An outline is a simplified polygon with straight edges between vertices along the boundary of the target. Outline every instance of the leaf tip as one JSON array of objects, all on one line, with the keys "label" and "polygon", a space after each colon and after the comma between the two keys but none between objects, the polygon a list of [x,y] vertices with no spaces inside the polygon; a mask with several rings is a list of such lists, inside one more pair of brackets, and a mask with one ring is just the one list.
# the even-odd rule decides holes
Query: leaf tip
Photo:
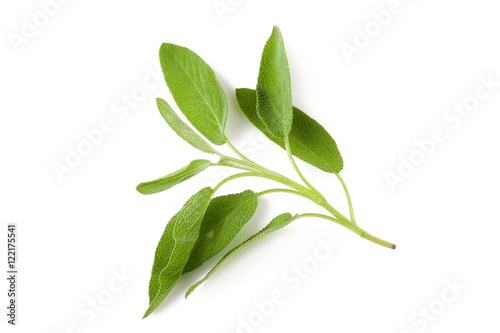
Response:
[{"label": "leaf tip", "polygon": [[191,286],[186,292],[185,297],[186,300],[190,294],[200,285],[203,280],[201,281],[200,281]]},{"label": "leaf tip", "polygon": [[152,312],[149,307],[143,316],[142,319],[144,319],[148,317],[151,313]]},{"label": "leaf tip", "polygon": [[137,184],[136,191],[144,195],[149,194],[145,192],[144,189],[144,183],[140,183],[138,186]]}]

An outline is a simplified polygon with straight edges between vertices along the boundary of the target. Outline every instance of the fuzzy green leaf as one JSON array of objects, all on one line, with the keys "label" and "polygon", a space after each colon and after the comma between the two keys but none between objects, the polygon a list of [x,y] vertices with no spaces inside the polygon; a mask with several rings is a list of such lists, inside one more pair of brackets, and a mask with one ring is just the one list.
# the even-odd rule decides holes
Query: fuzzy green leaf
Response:
[{"label": "fuzzy green leaf", "polygon": [[143,318],[147,317],[154,311],[170,292],[179,279],[182,274],[183,269],[198,238],[202,220],[212,194],[212,188],[206,187],[195,194],[189,199],[177,214],[175,214],[167,225],[157,247],[149,287],[149,306]]},{"label": "fuzzy green leaf", "polygon": [[283,39],[280,31],[278,27],[274,27],[273,31],[264,48],[261,60],[257,85],[257,114],[269,131],[275,136],[280,138],[284,138],[291,132],[293,115],[292,106],[292,101],[291,82],[288,64]]},{"label": "fuzzy green leaf", "polygon": [[184,167],[176,171],[165,176],[152,181],[142,183],[137,186],[136,190],[142,194],[147,195],[157,193],[168,189],[196,175],[204,170],[212,164],[209,160],[194,160]]},{"label": "fuzzy green leaf", "polygon": [[255,212],[258,204],[258,194],[252,191],[248,190],[240,193],[222,196],[212,199],[206,211],[201,227],[199,237],[192,251],[189,259],[184,269],[184,273],[194,270],[198,267],[205,261],[213,257],[226,247]]},{"label": "fuzzy green leaf", "polygon": [[[300,110],[294,107],[293,110],[293,120],[292,129],[289,135],[289,141],[291,148],[292,154],[304,161],[324,171],[332,173],[339,173],[343,168],[343,160],[335,142],[328,132],[316,121]],[[254,90],[250,89],[236,89],[236,96],[241,109],[251,123],[255,126],[272,141],[285,149],[284,140],[271,134],[257,115],[256,104],[256,94]]]},{"label": "fuzzy green leaf", "polygon": [[224,136],[228,107],[226,96],[213,71],[197,54],[187,48],[171,44],[163,44],[160,49],[160,60],[167,85],[175,101],[181,110],[194,127],[210,141],[217,145],[221,145],[225,143]]},{"label": "fuzzy green leaf", "polygon": [[212,269],[204,278],[193,285],[189,289],[186,293],[186,298],[201,284],[209,278],[220,268],[224,265],[235,256],[252,244],[271,233],[284,227],[290,223],[296,218],[289,213],[284,213],[274,218],[269,224],[256,234],[252,236],[244,242],[239,245],[226,254]]},{"label": "fuzzy green leaf", "polygon": [[204,152],[212,154],[216,153],[212,146],[211,146],[179,117],[177,115],[166,101],[160,98],[157,98],[157,105],[160,112],[164,119],[175,132],[179,136],[194,147]]}]

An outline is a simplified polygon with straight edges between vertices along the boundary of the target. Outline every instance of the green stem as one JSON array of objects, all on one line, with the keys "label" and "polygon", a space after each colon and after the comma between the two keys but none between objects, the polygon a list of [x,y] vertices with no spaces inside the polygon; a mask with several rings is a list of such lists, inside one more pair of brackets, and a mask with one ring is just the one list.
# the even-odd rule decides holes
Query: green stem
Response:
[{"label": "green stem", "polygon": [[240,152],[239,151],[229,140],[226,135],[224,135],[224,139],[227,145],[229,146],[232,151],[242,159],[250,163],[255,164],[257,163],[255,163]]},{"label": "green stem", "polygon": [[299,176],[302,180],[310,189],[316,193],[321,197],[323,197],[319,192],[319,191],[314,188],[307,180],[303,175],[296,164],[292,154],[291,149],[289,142],[288,137],[285,137],[284,140],[287,153],[289,159],[293,167]]},{"label": "green stem", "polygon": [[354,224],[356,224],[354,213],[354,211],[350,195],[346,185],[344,181],[340,175],[338,174],[340,173],[335,173],[335,174],[341,183],[347,198],[350,213],[351,221]]},{"label": "green stem", "polygon": [[307,180],[303,175],[297,165],[294,159],[292,154],[291,149],[289,142],[288,137],[285,137],[284,142],[285,140],[285,146],[287,153],[289,159],[293,167],[299,176],[306,185],[318,196],[319,200],[317,203],[322,206],[326,209],[333,215],[339,219],[343,220],[350,223],[350,221],[342,214],[329,204],[323,195],[311,184]]},{"label": "green stem", "polygon": [[[246,172],[240,173],[227,177],[216,185],[213,190],[212,195],[222,186],[232,180],[244,177],[259,177],[277,181],[296,189],[296,191],[285,189],[272,189],[260,192],[259,195],[276,192],[285,192],[300,195],[316,202],[317,199],[311,195],[310,190],[297,183],[293,184],[295,182],[289,183],[279,178],[260,172],[255,172]],[[395,245],[373,236],[357,226],[340,218],[336,218],[321,214],[309,213],[299,215],[298,218],[307,217],[316,217],[326,219],[337,223],[356,233],[362,237],[375,243],[390,248],[395,249]],[[326,205],[321,205],[325,208],[330,211]]]},{"label": "green stem", "polygon": [[288,178],[280,174],[261,166],[247,158],[236,149],[225,136],[226,142],[229,146],[242,160],[225,155],[216,151],[221,158],[227,160],[227,163],[221,162],[212,164],[214,165],[229,166],[248,171],[230,176],[220,182],[214,189],[212,193],[214,193],[222,186],[228,182],[237,178],[254,176],[272,180],[288,186],[293,189],[271,189],[258,193],[259,196],[270,193],[281,192],[291,193],[302,196],[310,200],[323,207],[335,217],[319,214],[303,214],[298,217],[317,217],[333,221],[349,229],[362,237],[375,243],[390,248],[395,249],[395,245],[373,236],[357,226],[355,222],[351,199],[346,186],[342,178],[336,173],[337,176],[341,182],[347,197],[352,221],[348,219],[327,202],[323,195],[308,182],[298,168],[293,158],[288,140],[288,138],[285,138],[285,145],[289,159],[298,174],[302,180],[308,187],[303,186]]},{"label": "green stem", "polygon": [[359,235],[364,238],[372,242],[377,244],[388,248],[395,249],[396,245],[371,235],[362,229],[357,226],[335,218],[326,215],[313,213],[307,213],[305,214],[301,214],[296,217],[298,218],[309,217],[313,217],[320,218],[332,221],[337,223],[345,227]]},{"label": "green stem", "polygon": [[218,162],[220,163],[213,163],[209,166],[222,166],[231,167],[248,171],[255,171],[255,169],[252,169],[243,165],[230,164],[228,163]]},{"label": "green stem", "polygon": [[249,171],[258,171],[262,173],[261,177],[271,179],[295,189],[301,192],[305,192],[304,198],[305,197],[324,208],[334,216],[340,219],[350,223],[348,219],[328,203],[326,199],[321,194],[301,185],[290,179],[280,174],[261,166],[254,162],[249,162],[241,160],[228,156],[216,151],[217,154],[222,158],[230,162],[229,163],[220,162],[216,164],[229,166]]},{"label": "green stem", "polygon": [[228,177],[218,183],[214,189],[214,192],[220,188],[223,185],[231,180],[243,177],[259,177],[269,179],[281,183],[290,187],[296,190],[301,193],[301,195],[315,202],[314,192],[313,194],[309,189],[286,178],[282,178],[272,175],[260,172],[251,171],[249,172],[245,172],[236,174]]},{"label": "green stem", "polygon": [[298,191],[287,189],[283,189],[277,188],[275,189],[271,189],[259,192],[258,195],[259,196],[265,195],[266,194],[283,192],[281,193],[288,193],[293,194],[304,197],[309,199],[310,198],[306,195]]}]

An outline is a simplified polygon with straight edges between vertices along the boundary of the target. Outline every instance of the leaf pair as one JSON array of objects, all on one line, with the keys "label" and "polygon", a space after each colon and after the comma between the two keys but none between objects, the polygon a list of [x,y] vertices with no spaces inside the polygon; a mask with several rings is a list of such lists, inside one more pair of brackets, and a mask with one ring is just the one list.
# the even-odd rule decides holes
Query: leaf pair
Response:
[{"label": "leaf pair", "polygon": [[241,193],[217,197],[211,200],[213,193],[212,188],[206,187],[191,197],[176,215],[174,215],[166,227],[157,247],[149,287],[149,307],[143,317],[148,317],[168,295],[183,273],[191,271],[221,251],[226,247],[255,212],[258,202],[257,194],[248,190]]},{"label": "leaf pair", "polygon": [[291,82],[288,64],[283,39],[279,28],[275,27],[263,50],[256,90],[244,89],[236,89],[236,96],[241,109],[250,121],[271,140],[285,149],[285,139],[288,138],[292,154],[324,171],[332,173],[339,173],[343,167],[343,161],[335,142],[325,129],[313,119],[300,110],[292,106]]},{"label": "leaf pair", "polygon": [[[225,128],[228,111],[228,104],[225,94],[212,69],[198,55],[187,48],[171,44],[163,44],[160,49],[160,61],[167,85],[177,105],[193,126],[210,141],[217,145],[225,144]],[[181,137],[200,150],[210,153],[214,153],[213,148],[209,148],[198,139],[193,136],[193,131],[187,131],[188,126],[182,126],[180,118],[174,119],[175,114],[164,100],[159,100],[158,105],[165,119]]]},{"label": "leaf pair", "polygon": [[212,193],[211,187],[206,187],[195,194],[189,199],[177,214],[175,214],[167,225],[156,249],[149,287],[149,306],[143,318],[148,316],[154,311],[170,292],[179,279],[188,260],[191,252],[197,240],[203,217],[209,203]]},{"label": "leaf pair", "polygon": [[[288,136],[292,154],[306,162],[324,171],[332,173],[339,173],[343,168],[343,160],[335,142],[326,130],[316,121],[300,110],[294,107],[293,110],[293,121],[292,128]],[[243,88],[236,90],[236,95],[239,105],[243,112],[253,125],[256,127],[272,141],[284,149],[285,149],[285,143],[283,139],[272,134],[266,127],[257,113],[256,104],[256,94],[254,90]]]}]

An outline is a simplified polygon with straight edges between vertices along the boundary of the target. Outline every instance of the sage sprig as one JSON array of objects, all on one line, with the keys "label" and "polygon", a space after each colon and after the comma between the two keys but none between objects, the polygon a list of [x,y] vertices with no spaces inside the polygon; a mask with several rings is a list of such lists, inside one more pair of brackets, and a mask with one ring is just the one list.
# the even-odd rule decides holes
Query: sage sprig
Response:
[{"label": "sage sprig", "polygon": [[[149,286],[149,306],[143,318],[149,316],[168,295],[183,273],[194,270],[226,248],[242,228],[252,217],[257,209],[259,198],[271,193],[287,193],[302,196],[328,211],[330,215],[314,213],[291,214],[285,213],[278,216],[259,232],[231,250],[198,282],[187,291],[186,297],[237,254],[260,239],[300,218],[315,217],[334,222],[345,227],[372,242],[395,250],[395,245],[373,236],[362,229],[356,223],[352,202],[346,184],[340,175],[344,164],[336,143],[323,126],[302,111],[292,106],[292,97],[290,73],[281,31],[275,26],[263,50],[256,89],[236,88],[236,97],[242,111],[252,124],[273,142],[284,149],[289,160],[302,182],[297,182],[275,171],[269,169],[244,156],[228,139],[225,132],[228,109],[227,100],[213,70],[195,53],[187,48],[171,44],[163,44],[160,49],[160,61],[167,85],[178,107],[194,128],[213,144],[220,145],[227,144],[236,156],[223,155],[179,117],[165,100],[157,98],[158,108],[164,119],[175,132],[189,144],[205,153],[220,156],[217,162],[203,159],[194,160],[182,168],[158,179],[139,184],[136,190],[143,194],[152,194],[166,190],[202,172],[209,167],[222,166],[235,168],[243,171],[223,180],[213,188],[206,187],[191,197],[180,210],[168,223],[157,246]],[[334,174],[343,187],[349,207],[349,218],[340,213],[306,178],[297,166],[294,156],[326,172]],[[214,197],[219,188],[228,183],[243,177],[257,177],[269,179],[283,185],[256,193],[250,190],[224,196]]]}]

